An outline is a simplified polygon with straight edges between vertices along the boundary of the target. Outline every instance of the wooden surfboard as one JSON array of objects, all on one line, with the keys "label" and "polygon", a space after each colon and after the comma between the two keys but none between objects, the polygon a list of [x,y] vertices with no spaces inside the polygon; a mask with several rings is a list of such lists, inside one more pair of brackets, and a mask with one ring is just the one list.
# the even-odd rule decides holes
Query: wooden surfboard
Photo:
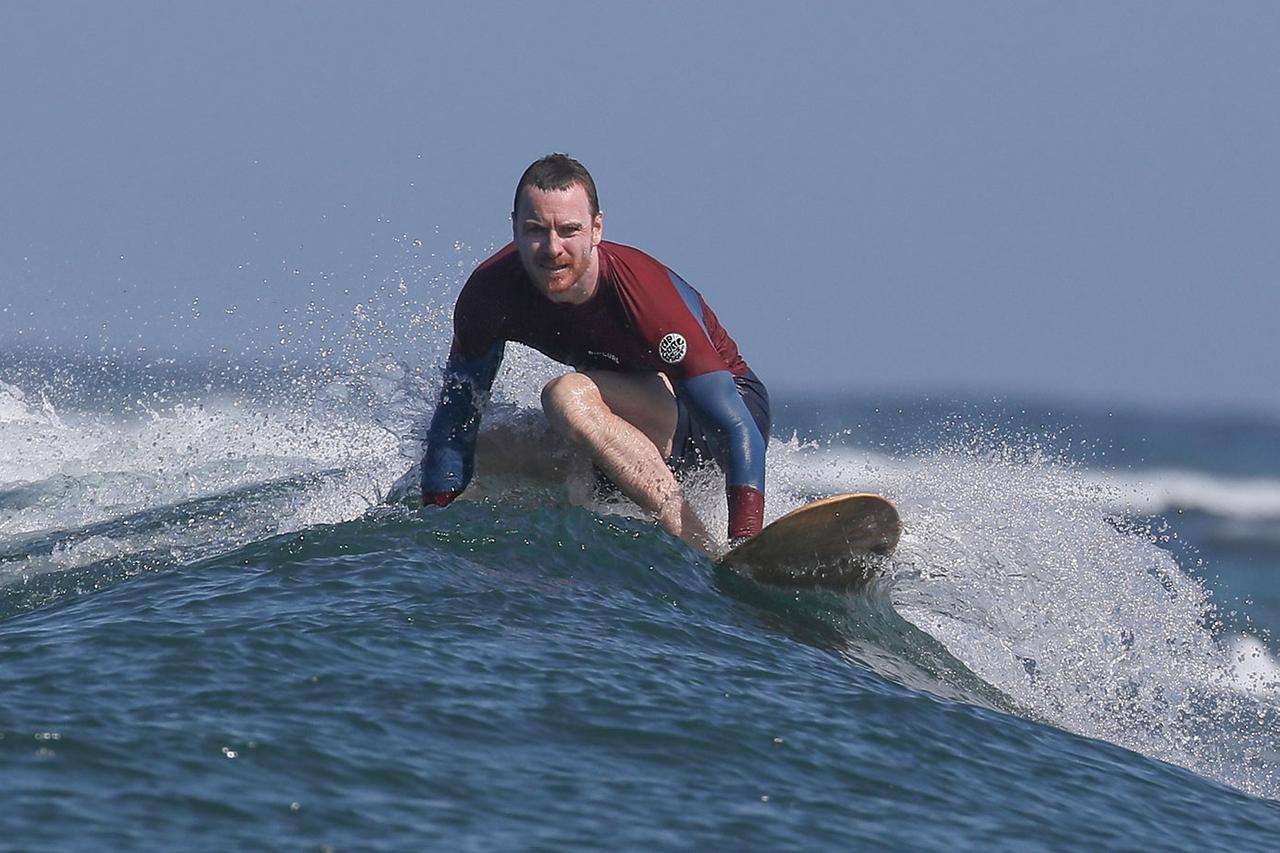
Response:
[{"label": "wooden surfboard", "polygon": [[890,554],[896,546],[901,532],[901,524],[897,511],[890,501],[877,495],[860,493],[838,495],[815,501],[790,512],[766,526],[759,534],[736,547],[717,561],[719,565],[736,570],[762,582],[787,586],[832,586],[849,589],[865,585],[875,574],[875,557]]}]

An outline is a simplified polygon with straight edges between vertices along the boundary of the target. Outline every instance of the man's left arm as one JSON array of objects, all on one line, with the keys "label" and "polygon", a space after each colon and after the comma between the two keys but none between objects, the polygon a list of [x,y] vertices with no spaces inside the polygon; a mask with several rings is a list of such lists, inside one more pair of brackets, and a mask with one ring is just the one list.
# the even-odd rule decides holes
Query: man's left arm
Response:
[{"label": "man's left arm", "polygon": [[713,448],[717,462],[725,473],[729,521],[728,535],[730,541],[759,534],[763,524],[765,480],[765,440],[741,396],[731,373],[727,370],[718,370],[676,380],[674,386],[700,420],[713,428]]}]

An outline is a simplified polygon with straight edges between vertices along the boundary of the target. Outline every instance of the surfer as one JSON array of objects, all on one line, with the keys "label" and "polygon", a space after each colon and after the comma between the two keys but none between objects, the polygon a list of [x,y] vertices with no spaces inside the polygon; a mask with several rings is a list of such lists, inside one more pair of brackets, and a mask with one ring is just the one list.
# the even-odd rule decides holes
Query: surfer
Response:
[{"label": "surfer", "polygon": [[542,408],[553,433],[587,454],[598,470],[670,533],[711,554],[715,543],[686,499],[673,472],[715,460],[726,474],[730,542],[758,534],[763,523],[765,454],[770,424],[768,393],[701,296],[674,272],[638,249],[602,240],[603,218],[594,181],[582,164],[563,154],[551,154],[532,163],[518,181],[513,207],[513,241],[474,270],[455,304],[453,337],[439,399],[426,441],[421,484],[424,505],[446,506],[467,487],[473,472],[480,417],[508,341],[523,343],[574,369],[550,381],[542,390]]}]

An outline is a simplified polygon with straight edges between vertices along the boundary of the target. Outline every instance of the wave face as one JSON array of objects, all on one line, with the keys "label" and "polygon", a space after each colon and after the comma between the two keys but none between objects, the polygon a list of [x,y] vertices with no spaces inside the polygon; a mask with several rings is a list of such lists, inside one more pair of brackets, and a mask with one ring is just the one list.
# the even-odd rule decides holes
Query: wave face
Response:
[{"label": "wave face", "polygon": [[[896,500],[906,523],[901,545],[869,595],[771,589],[714,569],[621,504],[575,505],[564,490],[500,481],[442,513],[386,498],[414,459],[436,378],[386,357],[331,368],[139,361],[127,364],[35,355],[0,362],[0,657],[7,698],[0,716],[0,779],[26,806],[2,822],[26,846],[184,848],[215,837],[219,846],[492,847],[715,846],[1115,846],[1159,832],[1160,847],[1269,846],[1280,828],[1280,670],[1270,627],[1280,623],[1273,474],[1207,458],[1200,438],[1119,465],[1094,443],[1081,455],[1037,414],[1012,427],[969,412],[956,421],[932,411],[783,401],[780,435],[768,452],[770,518],[832,491],[875,490]],[[527,422],[550,365],[517,351],[504,368],[491,421]],[[686,485],[713,530],[726,525],[719,478],[707,473]],[[1134,435],[1178,432],[1154,414],[1134,421]],[[1096,414],[1082,409],[1065,422],[1086,433]]]}]

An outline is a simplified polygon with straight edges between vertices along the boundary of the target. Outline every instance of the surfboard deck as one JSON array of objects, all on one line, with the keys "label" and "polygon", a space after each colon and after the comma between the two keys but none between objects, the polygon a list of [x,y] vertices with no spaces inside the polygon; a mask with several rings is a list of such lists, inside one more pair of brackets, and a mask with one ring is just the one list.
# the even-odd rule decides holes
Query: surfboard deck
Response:
[{"label": "surfboard deck", "polygon": [[848,589],[864,586],[874,577],[876,557],[891,554],[901,534],[901,522],[894,504],[875,494],[858,493],[831,496],[802,506],[773,521],[758,534],[721,557],[717,564],[748,575],[757,581],[784,586],[830,586]]}]

